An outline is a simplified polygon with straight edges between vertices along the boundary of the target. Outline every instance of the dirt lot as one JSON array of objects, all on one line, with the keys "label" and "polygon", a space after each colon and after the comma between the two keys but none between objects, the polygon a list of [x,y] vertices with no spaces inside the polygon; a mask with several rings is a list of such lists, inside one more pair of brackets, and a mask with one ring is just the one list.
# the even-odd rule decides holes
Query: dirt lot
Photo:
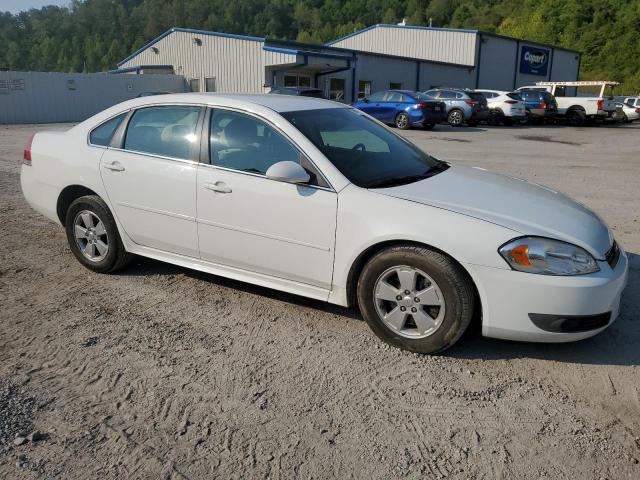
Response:
[{"label": "dirt lot", "polygon": [[[20,195],[19,163],[23,146],[32,130],[67,126],[0,126],[0,478],[347,478],[604,479],[640,478],[640,162],[640,126],[610,128],[438,128],[432,132],[410,131],[407,136],[440,158],[463,164],[477,165],[559,188],[601,213],[632,257],[630,277],[619,320],[600,336],[580,343],[556,345],[523,344],[485,339],[472,331],[443,356],[422,356],[391,349],[376,339],[356,312],[143,259],[114,277],[94,274],[83,268],[68,251],[63,230],[31,210]],[[43,433],[44,439],[14,446],[15,433],[26,435],[36,430]]]}]

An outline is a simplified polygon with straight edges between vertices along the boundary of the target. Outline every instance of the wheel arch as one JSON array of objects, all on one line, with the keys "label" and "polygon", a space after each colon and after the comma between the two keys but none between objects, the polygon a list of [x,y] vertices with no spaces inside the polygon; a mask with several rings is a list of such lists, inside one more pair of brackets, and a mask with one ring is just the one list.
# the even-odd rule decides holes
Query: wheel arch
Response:
[{"label": "wheel arch", "polygon": [[61,224],[65,226],[66,214],[69,206],[78,198],[89,195],[101,196],[99,194],[89,188],[82,185],[76,185],[70,185],[64,188],[59,194],[56,206],[56,212]]},{"label": "wheel arch", "polygon": [[450,254],[438,248],[428,244],[416,241],[394,239],[379,242],[369,246],[356,257],[351,266],[347,277],[346,290],[347,302],[349,306],[355,306],[357,303],[357,285],[361,272],[368,261],[379,252],[388,248],[399,246],[410,246],[427,248],[446,256],[454,261],[464,271],[473,287],[476,304],[477,308],[474,309],[474,317],[471,323],[474,323],[482,317],[483,305],[481,296],[473,275],[467,270],[463,264]]},{"label": "wheel arch", "polygon": [[567,109],[567,113],[571,112],[572,111],[580,111],[584,113],[586,113],[586,109],[583,106],[579,105],[573,105],[568,108]]}]

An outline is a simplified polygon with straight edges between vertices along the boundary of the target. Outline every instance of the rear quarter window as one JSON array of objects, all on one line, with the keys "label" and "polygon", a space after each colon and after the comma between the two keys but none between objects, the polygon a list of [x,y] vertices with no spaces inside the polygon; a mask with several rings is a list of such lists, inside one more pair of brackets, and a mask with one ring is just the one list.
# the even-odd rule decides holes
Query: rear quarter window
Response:
[{"label": "rear quarter window", "polygon": [[89,138],[90,144],[98,146],[108,146],[115,132],[128,113],[123,113],[106,121],[91,131]]}]

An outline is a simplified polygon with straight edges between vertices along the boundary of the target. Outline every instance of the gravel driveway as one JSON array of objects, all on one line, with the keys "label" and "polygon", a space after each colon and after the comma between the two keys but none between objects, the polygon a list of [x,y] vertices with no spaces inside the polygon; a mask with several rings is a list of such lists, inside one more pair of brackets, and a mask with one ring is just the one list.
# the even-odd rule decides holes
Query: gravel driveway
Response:
[{"label": "gravel driveway", "polygon": [[[65,125],[39,126],[0,126],[0,478],[222,478],[310,478],[611,479],[640,479],[640,211],[640,125],[611,128],[436,128],[433,132],[409,131],[405,135],[436,156],[460,164],[477,165],[559,188],[599,212],[631,255],[631,272],[619,320],[596,338],[573,344],[537,345],[483,339],[475,328],[443,356],[421,356],[389,348],[374,337],[357,312],[144,259],[114,276],[97,275],[81,267],[68,248],[63,230],[30,209],[20,193],[19,172],[22,149],[32,130],[69,128]],[[27,435],[38,429],[42,439],[14,443],[15,435]]]}]

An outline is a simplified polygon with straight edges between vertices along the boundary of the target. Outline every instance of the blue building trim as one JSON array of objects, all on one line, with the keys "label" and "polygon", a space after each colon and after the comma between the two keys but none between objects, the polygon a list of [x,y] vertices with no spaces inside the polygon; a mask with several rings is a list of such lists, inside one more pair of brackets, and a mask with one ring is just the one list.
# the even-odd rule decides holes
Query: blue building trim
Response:
[{"label": "blue building trim", "polygon": [[192,29],[173,27],[140,48],[117,64],[118,67],[127,62],[172,33],[176,32],[189,33],[200,35],[214,36],[238,39],[249,41],[264,42],[265,38],[226,33]]},{"label": "blue building trim", "polygon": [[134,72],[139,73],[140,70],[149,69],[156,69],[161,68],[174,70],[174,65],[158,65],[151,64],[147,65],[144,65],[111,70],[106,73],[116,74]]}]

